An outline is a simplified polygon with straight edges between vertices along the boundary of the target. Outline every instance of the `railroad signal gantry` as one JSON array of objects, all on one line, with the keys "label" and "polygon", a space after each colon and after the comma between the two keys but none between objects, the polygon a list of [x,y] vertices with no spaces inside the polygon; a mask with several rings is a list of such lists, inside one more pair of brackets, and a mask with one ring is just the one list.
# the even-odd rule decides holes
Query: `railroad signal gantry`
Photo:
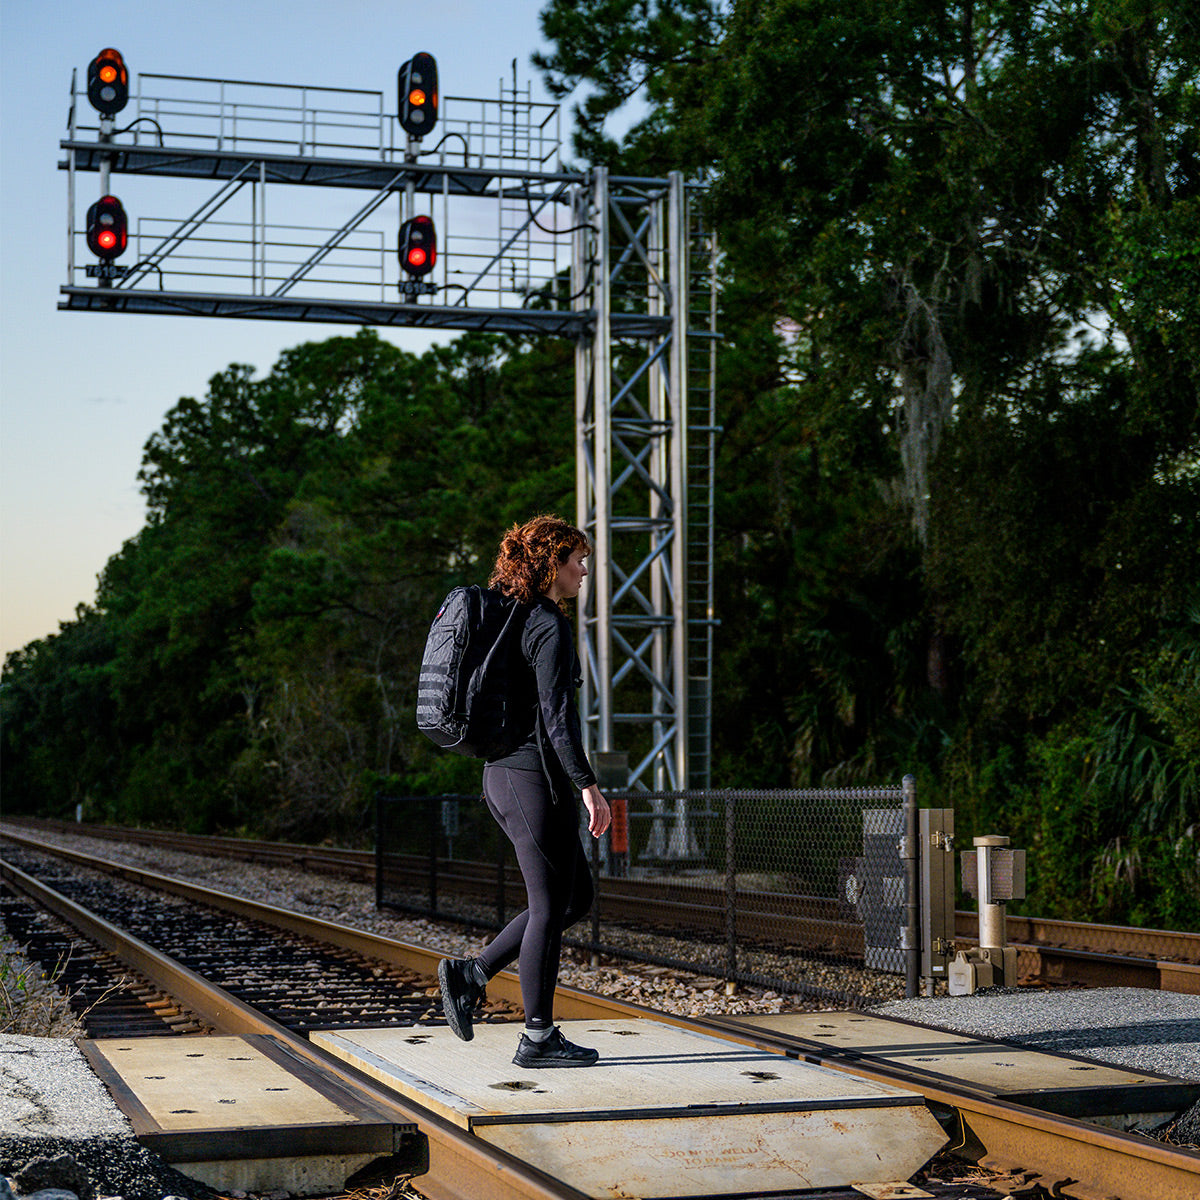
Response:
[{"label": "railroad signal gantry", "polygon": [[[418,52],[399,70],[396,114],[386,112],[383,92],[146,74],[131,79],[117,50],[105,50],[89,65],[86,95],[101,117],[89,126],[73,80],[68,133],[61,145],[69,192],[67,275],[58,307],[73,311],[201,316],[484,331],[572,338],[576,347],[577,520],[595,543],[594,565],[580,606],[584,722],[590,750],[627,755],[627,783],[655,791],[708,786],[711,731],[712,533],[717,247],[699,209],[702,186],[673,171],[664,179],[611,176],[604,168],[572,169],[563,165],[559,109],[502,80],[497,101],[441,95],[434,56]],[[92,228],[110,195],[110,174],[173,180],[176,198],[203,188],[208,194],[161,215],[138,209],[122,227],[135,263],[117,268]],[[320,187],[323,212],[335,201],[360,201],[337,226],[314,227],[304,201]],[[654,853],[686,858],[695,848],[683,811]],[[102,198],[79,228],[76,183],[91,171],[100,173]],[[75,263],[80,236],[111,273]],[[114,130],[112,116],[128,104],[134,116],[124,130]]]}]

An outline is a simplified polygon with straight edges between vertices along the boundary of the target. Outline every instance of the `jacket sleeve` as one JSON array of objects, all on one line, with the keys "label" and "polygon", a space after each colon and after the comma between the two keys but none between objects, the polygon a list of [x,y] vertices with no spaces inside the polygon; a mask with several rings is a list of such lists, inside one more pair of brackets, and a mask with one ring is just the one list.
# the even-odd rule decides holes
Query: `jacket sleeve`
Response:
[{"label": "jacket sleeve", "polygon": [[570,628],[565,619],[555,612],[541,610],[539,619],[526,626],[526,653],[534,671],[541,717],[550,744],[568,778],[575,787],[581,789],[598,782],[583,749],[581,726],[575,695],[579,682],[576,676],[576,661]]}]

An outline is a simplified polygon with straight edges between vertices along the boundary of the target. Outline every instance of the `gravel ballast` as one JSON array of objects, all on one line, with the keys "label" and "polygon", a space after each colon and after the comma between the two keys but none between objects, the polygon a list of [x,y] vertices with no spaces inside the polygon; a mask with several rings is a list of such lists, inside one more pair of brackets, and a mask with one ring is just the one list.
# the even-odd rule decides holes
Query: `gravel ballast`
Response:
[{"label": "gravel ballast", "polygon": [[1103,988],[1044,991],[1033,989],[1000,989],[964,996],[905,999],[875,1007],[877,1013],[984,1038],[1003,1040],[1038,1049],[1087,1057],[1135,1069],[1200,1081],[1200,996],[1130,988]]}]

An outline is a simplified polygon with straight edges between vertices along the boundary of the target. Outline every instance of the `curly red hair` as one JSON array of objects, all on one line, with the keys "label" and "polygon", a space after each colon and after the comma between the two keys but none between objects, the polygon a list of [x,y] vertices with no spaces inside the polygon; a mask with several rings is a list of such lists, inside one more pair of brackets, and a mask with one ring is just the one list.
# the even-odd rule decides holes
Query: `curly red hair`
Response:
[{"label": "curly red hair", "polygon": [[586,535],[579,529],[554,515],[541,515],[521,525],[514,525],[504,534],[489,584],[506,595],[527,603],[548,590],[557,578],[559,567],[577,550],[582,549],[586,555],[592,553],[592,546]]}]

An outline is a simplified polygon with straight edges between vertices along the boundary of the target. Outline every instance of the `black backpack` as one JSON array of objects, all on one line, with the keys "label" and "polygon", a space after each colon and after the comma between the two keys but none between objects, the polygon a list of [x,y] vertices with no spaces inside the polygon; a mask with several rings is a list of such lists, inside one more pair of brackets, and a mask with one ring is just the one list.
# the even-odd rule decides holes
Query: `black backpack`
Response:
[{"label": "black backpack", "polygon": [[511,656],[516,652],[528,607],[494,590],[473,586],[452,588],[432,622],[422,658],[416,713],[417,728],[441,747],[466,756],[487,759],[497,757],[515,748],[509,722],[511,707],[509,680]]}]

